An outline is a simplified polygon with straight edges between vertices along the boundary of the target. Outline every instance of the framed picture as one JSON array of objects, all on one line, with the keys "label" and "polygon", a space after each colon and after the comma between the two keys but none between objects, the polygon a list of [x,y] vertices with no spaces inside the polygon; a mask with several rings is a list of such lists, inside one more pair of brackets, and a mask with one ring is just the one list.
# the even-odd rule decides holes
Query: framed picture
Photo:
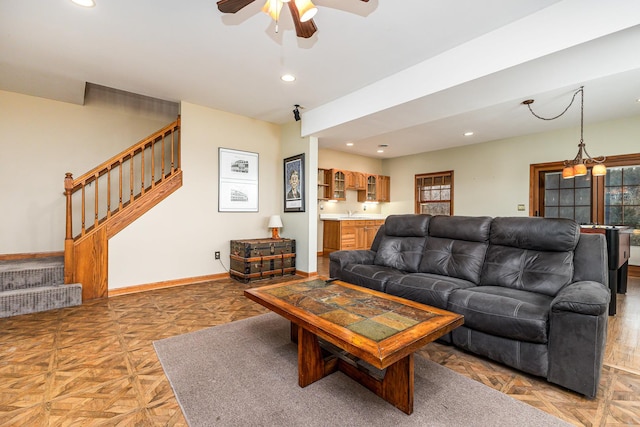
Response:
[{"label": "framed picture", "polygon": [[258,163],[259,158],[257,153],[235,150],[224,148],[219,148],[219,186],[218,191],[219,199],[218,212],[258,212],[258,199],[259,195],[258,188]]},{"label": "framed picture", "polygon": [[305,212],[305,192],[304,157],[304,153],[284,159],[284,212]]}]

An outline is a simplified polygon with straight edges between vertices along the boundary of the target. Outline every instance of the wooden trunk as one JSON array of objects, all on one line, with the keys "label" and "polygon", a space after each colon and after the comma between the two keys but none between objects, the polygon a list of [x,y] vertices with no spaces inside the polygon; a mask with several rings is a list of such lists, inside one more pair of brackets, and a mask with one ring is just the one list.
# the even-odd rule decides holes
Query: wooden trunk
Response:
[{"label": "wooden trunk", "polygon": [[247,240],[233,240],[230,244],[230,276],[245,283],[255,280],[265,279],[286,274],[295,274],[295,239],[249,239]]}]

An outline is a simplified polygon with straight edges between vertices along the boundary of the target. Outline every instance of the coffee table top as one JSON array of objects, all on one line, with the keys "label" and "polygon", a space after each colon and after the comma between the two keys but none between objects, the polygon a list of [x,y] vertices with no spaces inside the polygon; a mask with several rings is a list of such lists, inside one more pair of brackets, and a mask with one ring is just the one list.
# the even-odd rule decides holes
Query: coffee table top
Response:
[{"label": "coffee table top", "polygon": [[464,316],[419,303],[339,281],[326,282],[322,279],[304,282],[294,283],[290,282],[245,290],[245,296],[257,302],[335,345],[362,359],[379,369],[383,369],[393,363],[452,330],[463,323]]}]

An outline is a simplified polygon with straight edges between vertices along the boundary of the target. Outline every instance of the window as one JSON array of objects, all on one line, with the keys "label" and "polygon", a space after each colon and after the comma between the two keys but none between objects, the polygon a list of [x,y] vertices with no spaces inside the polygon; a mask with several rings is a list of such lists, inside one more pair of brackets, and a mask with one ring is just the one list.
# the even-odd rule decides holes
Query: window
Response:
[{"label": "window", "polygon": [[570,179],[562,179],[561,172],[563,166],[562,162],[531,165],[530,176],[531,187],[530,202],[530,216],[571,218],[582,224],[624,225],[636,229],[631,237],[631,245],[640,246],[640,154],[609,156],[606,161],[607,173],[604,177],[592,177],[589,170],[587,175]]},{"label": "window", "polygon": [[546,172],[544,175],[544,199],[543,212],[545,217],[560,218],[571,218],[582,224],[586,224],[591,222],[591,177],[590,172],[585,176],[577,177],[573,179],[563,179],[561,172]]},{"label": "window", "polygon": [[416,202],[415,213],[438,215],[453,215],[453,171],[446,171],[437,173],[421,174],[415,175],[415,188]]},{"label": "window", "polygon": [[[609,169],[605,178],[604,191],[604,223],[609,224],[624,225],[640,229],[640,166],[628,166]],[[636,235],[632,237],[640,238],[640,236]]]}]

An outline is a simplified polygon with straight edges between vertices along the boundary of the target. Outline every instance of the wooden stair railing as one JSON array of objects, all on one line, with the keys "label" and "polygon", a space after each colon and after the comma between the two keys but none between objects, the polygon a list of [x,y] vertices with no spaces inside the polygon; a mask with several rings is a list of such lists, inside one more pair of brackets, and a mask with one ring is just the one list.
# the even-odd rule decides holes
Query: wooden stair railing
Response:
[{"label": "wooden stair railing", "polygon": [[83,301],[106,297],[108,293],[108,239],[115,235],[169,195],[182,186],[182,177],[180,147],[180,117],[175,121],[74,180],[71,173],[66,173],[64,182],[66,201],[66,224],[64,266],[65,283],[83,283]]}]

